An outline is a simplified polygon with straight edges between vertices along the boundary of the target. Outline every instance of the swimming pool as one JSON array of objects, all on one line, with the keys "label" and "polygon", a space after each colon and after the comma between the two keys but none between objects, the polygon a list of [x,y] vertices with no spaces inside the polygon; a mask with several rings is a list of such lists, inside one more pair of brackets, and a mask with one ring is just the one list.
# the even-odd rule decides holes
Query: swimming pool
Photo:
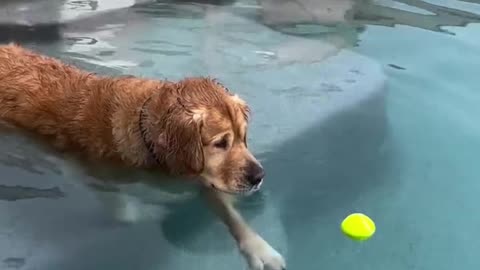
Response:
[{"label": "swimming pool", "polygon": [[[476,269],[480,264],[476,251],[480,245],[475,236],[480,223],[476,210],[480,171],[475,158],[480,142],[476,119],[480,97],[476,74],[480,60],[480,5],[474,1],[322,1],[297,1],[303,9],[289,5],[272,7],[270,1],[245,1],[212,4],[165,1],[130,7],[130,2],[95,13],[94,1],[59,1],[40,18],[63,18],[66,23],[60,27],[50,23],[38,28],[8,26],[1,35],[22,37],[26,45],[93,71],[106,74],[133,74],[148,77],[175,79],[192,75],[212,75],[246,98],[253,108],[250,145],[265,165],[267,176],[264,191],[242,202],[240,208],[251,225],[286,257],[288,269]],[[204,206],[194,190],[154,189],[141,183],[109,187],[89,186],[75,179],[92,177],[76,166],[45,151],[26,138],[4,134],[0,150],[0,210],[0,269],[78,270],[91,269],[244,269],[245,265],[224,227]],[[377,222],[377,234],[365,243],[352,242],[340,233],[339,224],[346,215],[356,211],[367,213]],[[156,178],[141,172],[117,172],[112,178]],[[71,16],[85,10],[85,17]],[[50,38],[38,40],[36,33]]]}]

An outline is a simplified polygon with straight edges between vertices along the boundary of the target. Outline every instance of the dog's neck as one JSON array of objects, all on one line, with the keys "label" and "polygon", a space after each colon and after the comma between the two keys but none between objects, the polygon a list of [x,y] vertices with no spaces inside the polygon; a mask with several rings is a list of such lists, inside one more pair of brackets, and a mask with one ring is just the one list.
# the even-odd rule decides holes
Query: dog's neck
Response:
[{"label": "dog's neck", "polygon": [[[163,91],[163,88],[167,86],[169,82],[149,80],[129,79],[138,82],[136,89],[126,91],[120,85],[114,92],[117,97],[113,99],[116,103],[114,111],[111,117],[113,139],[116,146],[116,151],[124,162],[131,166],[142,167],[163,166],[160,164],[152,163],[151,149],[148,142],[153,142],[156,135],[156,130],[152,129],[152,121],[151,108],[154,102],[149,102],[149,98],[158,93]],[[141,129],[145,130],[143,135]]]}]

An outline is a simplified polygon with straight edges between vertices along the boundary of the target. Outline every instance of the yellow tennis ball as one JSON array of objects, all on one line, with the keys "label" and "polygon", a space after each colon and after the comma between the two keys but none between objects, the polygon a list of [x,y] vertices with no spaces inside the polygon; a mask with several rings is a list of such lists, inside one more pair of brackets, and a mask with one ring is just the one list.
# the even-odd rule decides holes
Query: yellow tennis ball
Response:
[{"label": "yellow tennis ball", "polygon": [[363,241],[368,239],[373,236],[376,230],[376,226],[372,219],[365,215],[361,213],[353,213],[346,217],[341,224],[341,229],[344,234],[354,240],[359,241]]}]

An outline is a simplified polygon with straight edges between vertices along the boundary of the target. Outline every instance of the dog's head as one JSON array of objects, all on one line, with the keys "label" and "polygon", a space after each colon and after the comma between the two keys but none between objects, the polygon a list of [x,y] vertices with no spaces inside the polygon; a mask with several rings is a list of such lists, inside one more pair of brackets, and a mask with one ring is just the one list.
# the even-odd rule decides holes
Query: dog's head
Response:
[{"label": "dog's head", "polygon": [[174,174],[199,176],[207,186],[226,192],[233,193],[247,193],[258,190],[264,177],[264,171],[261,165],[248,149],[247,144],[247,133],[249,109],[246,103],[236,95],[231,94],[225,87],[214,80],[206,78],[190,78],[171,85],[166,91],[161,91],[148,107],[148,112],[154,152],[158,159]]}]

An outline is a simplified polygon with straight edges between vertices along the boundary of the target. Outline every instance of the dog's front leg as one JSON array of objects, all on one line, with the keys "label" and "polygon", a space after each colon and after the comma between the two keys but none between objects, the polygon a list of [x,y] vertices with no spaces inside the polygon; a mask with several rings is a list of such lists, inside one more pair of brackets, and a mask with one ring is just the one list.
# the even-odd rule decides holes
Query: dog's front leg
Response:
[{"label": "dog's front leg", "polygon": [[207,190],[207,196],[213,208],[226,225],[236,241],[241,252],[249,264],[250,269],[255,270],[265,270],[263,269],[279,270],[286,269],[285,259],[261,237],[245,222],[240,214],[233,205],[232,196],[212,190]]}]

